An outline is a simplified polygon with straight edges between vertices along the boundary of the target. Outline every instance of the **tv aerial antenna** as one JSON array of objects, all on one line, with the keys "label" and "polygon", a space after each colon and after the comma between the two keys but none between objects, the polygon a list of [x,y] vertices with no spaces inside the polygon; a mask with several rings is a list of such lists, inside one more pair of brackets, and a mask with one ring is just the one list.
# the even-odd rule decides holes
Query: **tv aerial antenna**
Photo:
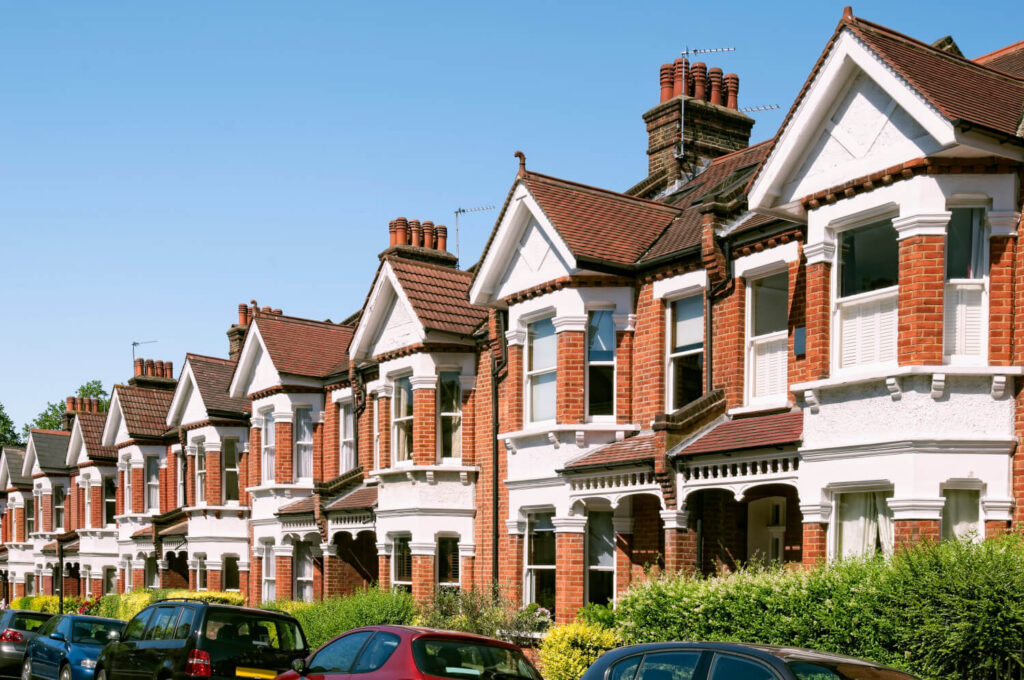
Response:
[{"label": "tv aerial antenna", "polygon": [[460,251],[460,234],[459,219],[462,214],[481,212],[493,210],[496,206],[492,205],[487,205],[469,209],[459,208],[454,211],[455,219],[456,253],[457,258],[461,260]]},{"label": "tv aerial antenna", "polygon": [[153,340],[149,341],[131,341],[132,348],[133,364],[136,358],[135,353],[136,347],[143,345],[157,343],[157,340]]},{"label": "tv aerial antenna", "polygon": [[[686,91],[686,84],[684,81],[683,86],[683,93],[680,104],[680,120],[679,127],[680,139],[677,148],[674,153],[677,160],[684,164],[684,144],[685,102],[687,98]],[[695,55],[719,53],[732,52],[736,51],[736,47],[696,48],[692,49],[687,46],[680,53],[683,58],[687,59],[691,56]],[[682,172],[690,177],[697,175],[697,168],[693,167],[687,168],[683,167]]]}]

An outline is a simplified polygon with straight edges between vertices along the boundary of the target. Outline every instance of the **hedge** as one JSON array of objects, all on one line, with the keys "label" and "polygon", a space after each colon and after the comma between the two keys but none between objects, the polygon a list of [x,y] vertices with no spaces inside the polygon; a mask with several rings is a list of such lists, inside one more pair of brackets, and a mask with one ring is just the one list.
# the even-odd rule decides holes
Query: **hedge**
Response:
[{"label": "hedge", "polygon": [[85,601],[78,597],[67,597],[64,601],[64,612],[58,612],[59,602],[58,596],[52,595],[37,595],[33,596],[26,596],[12,600],[9,608],[44,612],[53,614],[60,613],[78,613]]},{"label": "hedge", "polygon": [[311,603],[291,601],[280,601],[265,603],[261,606],[267,609],[278,609],[292,614],[301,623],[311,650],[341,633],[360,626],[390,624],[402,625],[412,623],[417,613],[415,602],[409,593],[386,590],[375,587],[341,598],[337,598]]},{"label": "hedge", "polygon": [[[128,620],[151,603],[161,599],[176,598],[189,598],[235,605],[244,605],[244,596],[238,593],[210,591],[168,590],[140,590],[125,594],[113,594],[103,596],[96,600],[85,599],[77,597],[66,597],[64,601],[64,613],[85,613],[96,616]],[[11,604],[11,608],[57,613],[58,597],[50,595],[41,595],[14,599]]]},{"label": "hedge", "polygon": [[598,659],[604,652],[617,646],[619,642],[615,632],[598,624],[580,620],[572,623],[555,627],[546,635],[541,644],[539,653],[543,675],[546,680],[578,680],[592,663]]}]

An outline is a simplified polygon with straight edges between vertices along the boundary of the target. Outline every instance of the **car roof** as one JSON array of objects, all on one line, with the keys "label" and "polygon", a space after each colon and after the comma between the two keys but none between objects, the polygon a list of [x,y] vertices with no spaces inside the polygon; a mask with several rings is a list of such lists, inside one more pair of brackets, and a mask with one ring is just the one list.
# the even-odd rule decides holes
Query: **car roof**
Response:
[{"label": "car roof", "polygon": [[260,615],[275,615],[290,619],[295,620],[295,617],[285,611],[277,609],[266,609],[240,606],[195,599],[185,598],[169,598],[151,603],[147,608],[151,607],[171,604],[176,605],[187,605],[204,606],[211,608],[224,609],[244,613]]},{"label": "car roof", "polygon": [[10,609],[8,610],[4,610],[8,613],[19,614],[26,614],[39,615],[43,616],[50,617],[54,616],[54,614],[47,612],[42,612],[34,610]]},{"label": "car roof", "polygon": [[391,632],[413,639],[424,637],[439,639],[448,639],[466,641],[518,650],[516,645],[502,640],[472,633],[415,626],[386,624],[388,625],[378,625],[366,626],[354,629],[343,634],[357,630],[369,630]]},{"label": "car roof", "polygon": [[766,645],[749,643],[719,642],[667,642],[647,643],[618,648],[607,653],[603,657],[609,663],[623,657],[638,653],[667,650],[690,649],[743,653],[766,660],[777,659],[784,662],[796,660],[851,664],[877,668],[889,668],[872,662],[852,657],[795,647]]}]

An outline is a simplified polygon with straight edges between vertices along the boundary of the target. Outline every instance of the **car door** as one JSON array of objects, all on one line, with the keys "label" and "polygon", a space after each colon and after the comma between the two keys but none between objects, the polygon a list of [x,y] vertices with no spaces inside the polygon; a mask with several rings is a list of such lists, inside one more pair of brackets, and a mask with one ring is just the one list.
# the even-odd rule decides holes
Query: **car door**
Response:
[{"label": "car door", "polygon": [[107,660],[106,668],[109,680],[133,680],[140,677],[142,669],[142,661],[138,652],[138,647],[141,642],[148,623],[155,609],[151,607],[141,612],[126,625],[122,639],[117,643],[110,645],[105,649]]},{"label": "car door", "polygon": [[65,644],[64,639],[56,639],[56,636],[62,636],[61,625],[67,618],[58,616],[47,621],[38,631],[35,640],[31,643],[32,651],[32,672],[35,677],[47,680],[55,680],[57,672],[59,656]]},{"label": "car door", "polygon": [[375,632],[363,630],[350,633],[337,639],[323,647],[311,658],[305,676],[310,680],[349,680],[352,666],[361,651]]},{"label": "car door", "polygon": [[713,656],[708,673],[708,680],[735,680],[739,678],[746,680],[778,680],[782,677],[772,668],[761,660],[736,654],[717,652]]},{"label": "car door", "polygon": [[142,680],[156,676],[159,670],[164,666],[170,651],[170,647],[177,643],[172,639],[181,608],[179,606],[167,605],[156,607],[150,619],[142,639],[138,644],[137,653],[140,661],[139,672],[128,680]]}]

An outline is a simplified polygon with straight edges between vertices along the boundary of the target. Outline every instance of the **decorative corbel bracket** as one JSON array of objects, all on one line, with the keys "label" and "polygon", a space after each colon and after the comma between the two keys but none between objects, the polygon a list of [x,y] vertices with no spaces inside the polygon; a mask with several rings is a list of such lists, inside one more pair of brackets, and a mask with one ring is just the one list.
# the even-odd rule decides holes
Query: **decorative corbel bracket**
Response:
[{"label": "decorative corbel bracket", "polygon": [[820,409],[820,402],[818,396],[817,391],[812,389],[804,390],[804,399],[807,404],[809,409],[812,414],[818,413]]},{"label": "decorative corbel bracket", "polygon": [[902,395],[902,390],[897,377],[888,377],[885,382],[888,390],[893,401],[897,401],[901,399]]},{"label": "decorative corbel bracket", "polygon": [[517,448],[515,444],[511,438],[504,440],[505,447],[508,452],[513,455],[517,453]]},{"label": "decorative corbel bracket", "polygon": [[547,437],[549,441],[553,446],[557,450],[560,446],[560,442],[558,438],[557,433],[553,432],[548,432]]},{"label": "decorative corbel bracket", "polygon": [[942,397],[945,391],[946,383],[946,374],[942,373],[936,373],[932,375],[931,394],[932,399],[938,399]]},{"label": "decorative corbel bracket", "polygon": [[412,471],[408,471],[406,473],[405,472],[407,480],[411,483],[410,484],[414,485],[416,484],[416,480],[415,475]]},{"label": "decorative corbel bracket", "polygon": [[430,485],[435,485],[436,483],[435,472],[432,470],[428,470],[425,474],[427,483]]},{"label": "decorative corbel bracket", "polygon": [[575,442],[577,447],[583,449],[586,445],[585,431],[579,430],[575,432]]},{"label": "decorative corbel bracket", "polygon": [[991,395],[993,399],[1002,399],[1006,394],[1008,381],[1006,375],[994,375],[992,378]]}]

